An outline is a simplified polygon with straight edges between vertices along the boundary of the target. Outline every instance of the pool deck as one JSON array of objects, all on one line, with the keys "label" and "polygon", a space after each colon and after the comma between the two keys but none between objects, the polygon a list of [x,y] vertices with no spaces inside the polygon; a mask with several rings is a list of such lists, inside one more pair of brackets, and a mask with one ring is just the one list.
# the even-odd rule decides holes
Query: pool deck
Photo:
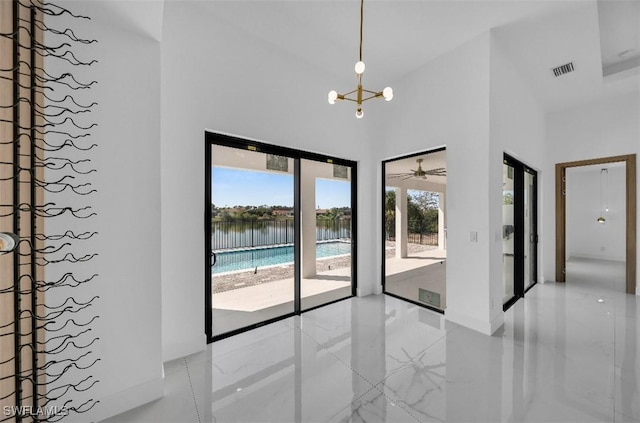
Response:
[{"label": "pool deck", "polygon": [[[213,294],[213,306],[212,313],[214,324],[214,336],[236,328],[248,326],[294,312],[294,279],[292,275],[291,277],[270,282],[239,288]],[[351,267],[338,269],[328,270],[319,274],[312,278],[303,278],[301,285],[301,306],[303,310],[351,296]]]},{"label": "pool deck", "polygon": [[[227,291],[214,294],[214,308],[219,309],[253,312],[284,303],[293,302],[294,292],[294,277],[288,278]],[[303,300],[307,298],[346,287],[350,289],[351,267],[323,272],[312,278],[303,278],[301,285],[301,296]]]}]

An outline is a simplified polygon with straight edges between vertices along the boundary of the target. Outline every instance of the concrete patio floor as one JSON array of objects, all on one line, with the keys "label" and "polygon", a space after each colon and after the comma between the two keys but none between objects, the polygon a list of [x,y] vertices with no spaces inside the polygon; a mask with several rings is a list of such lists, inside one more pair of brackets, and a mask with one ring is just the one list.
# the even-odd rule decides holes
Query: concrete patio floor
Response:
[{"label": "concrete patio floor", "polygon": [[[285,279],[236,289],[224,292],[213,294],[213,336],[239,328],[251,325],[294,312],[294,278],[290,277]],[[351,267],[323,271],[312,278],[303,278],[301,285],[301,307],[303,310],[351,296]]]},{"label": "concrete patio floor", "polygon": [[411,253],[407,258],[388,257],[385,262],[385,291],[419,303],[426,303],[420,299],[420,289],[434,292],[440,295],[440,304],[438,308],[444,310],[446,306],[446,251],[441,249],[435,249]]},{"label": "concrete patio floor", "polygon": [[[259,269],[256,278],[264,278],[264,283],[248,283],[245,287],[242,282],[233,289],[214,293],[212,299],[213,308],[214,336],[240,328],[252,325],[290,313],[294,312],[294,281],[292,268],[282,266],[268,269]],[[446,251],[437,248],[414,245],[408,257],[401,259],[394,257],[387,258],[385,263],[386,273],[386,291],[413,301],[420,302],[419,289],[425,289],[440,294],[442,308],[446,308]],[[319,271],[315,277],[301,279],[301,308],[304,310],[351,296],[351,266],[335,269]],[[318,261],[318,269],[326,269],[332,259]],[[273,280],[273,275],[284,275],[283,279]],[[213,276],[212,281],[217,278],[222,281],[223,276]],[[236,275],[226,275],[227,277],[239,279]]]}]

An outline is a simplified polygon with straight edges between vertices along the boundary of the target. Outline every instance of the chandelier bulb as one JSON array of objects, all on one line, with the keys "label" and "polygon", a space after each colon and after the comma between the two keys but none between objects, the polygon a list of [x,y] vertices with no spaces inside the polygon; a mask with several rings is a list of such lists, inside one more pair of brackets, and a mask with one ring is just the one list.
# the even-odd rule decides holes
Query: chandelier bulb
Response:
[{"label": "chandelier bulb", "polygon": [[328,100],[329,104],[335,104],[338,94],[335,90],[331,90],[328,94]]},{"label": "chandelier bulb", "polygon": [[358,110],[357,108],[356,114],[355,114],[358,119],[361,119],[362,118],[364,114],[361,108],[359,108]]},{"label": "chandelier bulb", "polygon": [[361,61],[358,61],[355,65],[355,72],[359,75],[363,73],[365,69],[365,63]]},{"label": "chandelier bulb", "polygon": [[391,101],[393,97],[393,89],[390,87],[385,87],[383,91],[383,96],[386,101]]}]

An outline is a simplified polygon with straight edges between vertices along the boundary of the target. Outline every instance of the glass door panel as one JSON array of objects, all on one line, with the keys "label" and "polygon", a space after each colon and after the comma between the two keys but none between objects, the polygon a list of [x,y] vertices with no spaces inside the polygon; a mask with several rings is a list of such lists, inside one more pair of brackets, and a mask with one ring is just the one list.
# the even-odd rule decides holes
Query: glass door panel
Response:
[{"label": "glass door panel", "polygon": [[537,220],[537,208],[536,199],[537,187],[535,171],[530,171],[525,168],[524,179],[524,197],[525,201],[524,206],[524,228],[525,232],[524,259],[525,263],[524,267],[525,275],[525,290],[532,286],[537,281],[537,230],[536,226]]},{"label": "glass door panel", "polygon": [[503,298],[504,310],[508,308],[519,298],[523,297],[527,289],[534,285],[537,279],[537,194],[536,171],[531,169],[519,161],[505,154],[503,165],[503,266],[504,290]]},{"label": "glass door panel", "polygon": [[211,264],[212,304],[212,336],[216,336],[258,324],[294,312],[294,242],[296,229],[294,223],[294,172],[295,158],[217,145],[211,145]]},{"label": "glass door panel", "polygon": [[446,304],[446,149],[433,151],[383,162],[384,182],[383,212],[384,228],[383,250],[384,254],[384,292],[438,311],[445,311]]},{"label": "glass door panel", "polygon": [[351,167],[338,165],[331,163],[302,159],[300,172],[301,212],[301,309],[304,310],[344,298],[352,296],[352,222]]},{"label": "glass door panel", "polygon": [[503,304],[509,302],[515,295],[514,287],[515,267],[515,185],[514,181],[515,169],[511,164],[505,162],[503,165],[503,199],[502,204],[503,226],[503,284],[504,288],[503,295]]}]

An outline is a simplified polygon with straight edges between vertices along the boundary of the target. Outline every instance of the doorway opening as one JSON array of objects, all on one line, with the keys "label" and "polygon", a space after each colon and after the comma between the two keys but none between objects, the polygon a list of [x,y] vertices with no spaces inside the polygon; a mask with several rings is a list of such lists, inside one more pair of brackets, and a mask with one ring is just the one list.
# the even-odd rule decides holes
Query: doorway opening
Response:
[{"label": "doorway opening", "polygon": [[[568,258],[567,253],[567,174],[569,169],[591,166],[599,166],[600,171],[599,178],[604,179],[601,170],[618,164],[624,165],[624,182],[625,186],[624,193],[624,236],[625,240],[624,249],[624,281],[625,293],[636,294],[636,260],[637,256],[636,225],[636,154],[560,163],[556,165],[556,282],[566,282]],[[606,225],[606,210],[601,210],[596,220],[598,224]],[[600,249],[604,246],[600,243],[595,247]],[[604,222],[598,222],[599,218],[604,218]]]},{"label": "doorway opening", "polygon": [[382,209],[383,222],[382,257],[383,292],[442,313],[446,306],[446,148],[435,150],[384,161],[382,165],[383,182]]}]

